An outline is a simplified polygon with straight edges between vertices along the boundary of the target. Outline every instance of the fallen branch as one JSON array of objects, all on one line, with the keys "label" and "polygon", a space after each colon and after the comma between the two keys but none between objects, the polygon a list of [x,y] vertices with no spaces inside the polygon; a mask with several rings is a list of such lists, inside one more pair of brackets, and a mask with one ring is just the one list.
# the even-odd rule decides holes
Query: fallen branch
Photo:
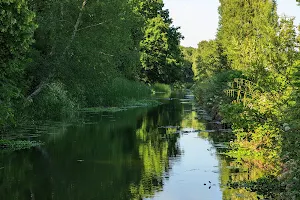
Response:
[{"label": "fallen branch", "polygon": [[47,86],[51,79],[54,75],[52,74],[50,74],[46,79],[42,80],[32,93],[28,96],[27,97],[26,99],[28,100],[32,100],[33,98],[34,97],[40,93],[45,86]]},{"label": "fallen branch", "polygon": [[34,91],[35,92],[32,92],[29,96],[28,95],[26,99],[28,100],[28,101],[33,99],[34,96],[38,95],[47,84],[46,82],[42,81],[36,88]]}]

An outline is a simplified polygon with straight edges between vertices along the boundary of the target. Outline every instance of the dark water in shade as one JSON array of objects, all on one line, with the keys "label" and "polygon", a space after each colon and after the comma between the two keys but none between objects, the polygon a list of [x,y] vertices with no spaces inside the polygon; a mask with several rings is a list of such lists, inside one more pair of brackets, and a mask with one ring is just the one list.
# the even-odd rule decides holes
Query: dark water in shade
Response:
[{"label": "dark water in shade", "polygon": [[39,139],[45,142],[43,146],[29,150],[10,153],[0,153],[0,200],[119,200],[136,199],[185,200],[257,199],[257,194],[243,190],[236,190],[223,187],[228,180],[245,174],[234,174],[230,172],[229,161],[219,155],[217,147],[224,147],[210,139],[207,133],[200,133],[195,130],[206,130],[205,123],[197,120],[195,109],[191,96],[173,95],[171,99],[163,100],[164,104],[154,108],[137,108],[115,113],[83,113],[72,123],[49,123],[43,126],[32,128],[24,131],[31,134],[43,132]]}]

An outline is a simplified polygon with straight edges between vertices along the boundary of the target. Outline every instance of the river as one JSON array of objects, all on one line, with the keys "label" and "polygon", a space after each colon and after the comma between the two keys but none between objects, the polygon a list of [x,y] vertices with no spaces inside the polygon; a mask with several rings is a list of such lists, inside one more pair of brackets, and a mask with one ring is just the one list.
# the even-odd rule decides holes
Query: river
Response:
[{"label": "river", "polygon": [[135,108],[113,113],[84,112],[79,114],[76,119],[59,122],[46,122],[41,126],[23,128],[24,134],[36,137],[45,143],[41,147],[9,153],[0,153],[0,199],[7,200],[95,200],[147,199],[168,200],[200,200],[258,199],[257,195],[244,189],[234,189],[227,186],[229,180],[238,179],[249,176],[249,172],[236,172],[231,165],[231,161],[222,154],[226,146],[221,139],[229,133],[223,132],[203,131],[209,128],[205,115],[199,116],[202,111],[196,106],[192,95],[173,94],[170,98],[161,99],[163,104],[157,107],[149,108]]}]

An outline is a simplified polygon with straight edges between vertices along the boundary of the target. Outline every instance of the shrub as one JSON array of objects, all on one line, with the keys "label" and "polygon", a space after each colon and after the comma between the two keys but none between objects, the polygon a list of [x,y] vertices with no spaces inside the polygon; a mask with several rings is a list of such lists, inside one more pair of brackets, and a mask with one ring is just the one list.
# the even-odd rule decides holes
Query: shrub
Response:
[{"label": "shrub", "polygon": [[121,106],[125,104],[125,103],[134,99],[136,100],[141,99],[149,98],[151,94],[151,91],[149,87],[145,84],[140,82],[132,81],[122,77],[119,77],[112,80],[109,87],[107,87],[103,93],[103,104],[106,106]]},{"label": "shrub", "polygon": [[169,85],[161,83],[156,83],[152,85],[152,90],[154,90],[154,92],[159,93],[167,93],[167,94],[171,93],[171,87]]},{"label": "shrub", "polygon": [[77,105],[74,101],[68,94],[68,93],[65,89],[64,85],[60,82],[53,82],[45,87],[43,91],[34,99],[34,103],[32,107],[32,108],[34,112],[32,113],[38,117],[48,118],[49,117],[56,117],[61,116],[62,113],[66,113],[66,112],[74,110],[77,106]]},{"label": "shrub", "polygon": [[206,79],[201,82],[198,82],[193,88],[195,96],[202,106],[206,109],[211,112],[210,114],[219,112],[219,106],[224,102],[230,102],[231,100],[225,93],[224,91],[227,87],[227,83],[233,81],[235,77],[236,78],[242,77],[242,73],[238,71],[224,71],[226,72],[222,72],[215,74],[211,77]]}]

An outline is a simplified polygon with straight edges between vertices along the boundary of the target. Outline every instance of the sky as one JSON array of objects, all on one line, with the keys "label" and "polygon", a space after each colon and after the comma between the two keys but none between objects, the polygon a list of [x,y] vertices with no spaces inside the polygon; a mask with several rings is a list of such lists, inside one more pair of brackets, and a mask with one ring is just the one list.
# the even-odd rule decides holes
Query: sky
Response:
[{"label": "sky", "polygon": [[[197,45],[200,41],[214,39],[216,34],[219,19],[218,12],[219,0],[164,0],[165,8],[169,9],[171,18],[172,18],[175,26],[179,26],[181,27],[180,31],[185,38],[180,44],[184,46],[188,46],[197,47]],[[278,8],[278,13],[281,17],[281,15],[292,16],[296,17],[295,24],[300,24],[300,6],[297,6],[296,0],[277,0]]]}]

